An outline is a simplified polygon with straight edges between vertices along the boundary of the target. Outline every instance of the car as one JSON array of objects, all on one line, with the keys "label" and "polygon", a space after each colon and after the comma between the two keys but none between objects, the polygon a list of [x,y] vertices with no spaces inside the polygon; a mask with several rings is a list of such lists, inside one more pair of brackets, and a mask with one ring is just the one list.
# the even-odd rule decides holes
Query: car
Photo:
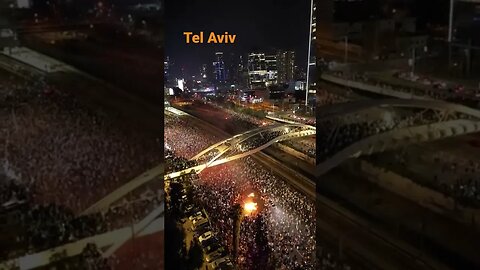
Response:
[{"label": "car", "polygon": [[209,220],[203,217],[199,217],[199,218],[193,220],[192,223],[192,229],[195,231],[204,226],[209,226]]},{"label": "car", "polygon": [[[214,248],[216,247],[214,246],[218,244],[218,240],[216,238],[212,237],[210,237],[210,238],[199,243],[201,244],[199,245],[203,246],[201,247],[205,249],[210,246],[212,247],[210,248]],[[210,251],[209,249],[208,251]]]},{"label": "car", "polygon": [[197,237],[198,237],[207,232],[211,230],[210,226],[202,226],[198,227],[195,231],[196,238]]},{"label": "car", "polygon": [[208,231],[206,232],[201,235],[200,235],[198,239],[200,243],[209,239],[213,236],[213,232],[212,231]]},{"label": "car", "polygon": [[212,240],[210,244],[209,242],[208,245],[204,245],[203,248],[204,252],[207,254],[212,252],[222,247],[216,240]]},{"label": "car", "polygon": [[203,219],[203,213],[200,211],[199,211],[195,213],[190,216],[189,215],[189,220],[193,222],[193,220],[198,219],[196,218],[202,217]]},{"label": "car", "polygon": [[215,268],[213,269],[220,270],[233,270],[235,269],[232,262],[226,262],[221,264]]},{"label": "car", "polygon": [[193,226],[194,226],[204,219],[205,218],[201,216],[197,216],[192,220],[191,221]]},{"label": "car", "polygon": [[184,211],[185,213],[189,213],[190,211],[194,209],[194,205],[193,204],[189,204],[185,206]]},{"label": "car", "polygon": [[200,211],[201,211],[201,209],[195,206],[191,207],[187,206],[184,212],[187,217],[189,217]]},{"label": "car", "polygon": [[205,255],[205,260],[209,263],[216,260],[217,259],[223,257],[227,254],[224,248],[222,247],[219,248]]},{"label": "car", "polygon": [[210,264],[211,268],[216,269],[229,269],[233,268],[233,265],[229,258],[226,256],[224,257],[222,257],[214,261]]}]

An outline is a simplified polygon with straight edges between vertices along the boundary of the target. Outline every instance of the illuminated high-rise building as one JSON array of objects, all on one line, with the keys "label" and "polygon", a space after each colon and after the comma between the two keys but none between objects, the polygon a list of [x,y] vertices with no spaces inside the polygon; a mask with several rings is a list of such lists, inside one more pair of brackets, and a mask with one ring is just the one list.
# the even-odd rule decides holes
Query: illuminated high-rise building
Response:
[{"label": "illuminated high-rise building", "polygon": [[200,75],[202,79],[206,80],[208,77],[208,71],[207,64],[202,64],[202,65],[200,69]]},{"label": "illuminated high-rise building", "polygon": [[223,52],[216,52],[215,55],[215,61],[213,62],[214,74],[215,82],[218,83],[225,83],[226,81],[226,71],[225,67],[224,56]]},{"label": "illuminated high-rise building", "polygon": [[268,86],[269,85],[276,84],[277,82],[277,76],[278,72],[277,67],[277,59],[275,54],[269,54],[265,55],[265,63],[267,71],[266,85]]},{"label": "illuminated high-rise building", "polygon": [[315,72],[316,62],[315,53],[313,49],[315,46],[314,42],[316,41],[316,5],[314,1],[315,0],[311,0],[310,21],[309,26],[310,30],[309,33],[308,56],[307,64],[306,85],[306,90],[305,105],[309,104],[308,103],[309,94],[315,94],[316,81]]},{"label": "illuminated high-rise building", "polygon": [[277,78],[277,82],[280,83],[287,83],[293,81],[295,76],[294,77],[295,71],[295,52],[293,51],[278,51],[276,56],[277,60],[277,71],[278,69]]},{"label": "illuminated high-rise building", "polygon": [[170,60],[169,56],[166,56],[164,60],[164,79],[165,85],[168,85],[170,74]]},{"label": "illuminated high-rise building", "polygon": [[261,88],[265,88],[267,81],[267,67],[266,58],[264,53],[250,53],[248,56],[248,83],[250,89]]}]

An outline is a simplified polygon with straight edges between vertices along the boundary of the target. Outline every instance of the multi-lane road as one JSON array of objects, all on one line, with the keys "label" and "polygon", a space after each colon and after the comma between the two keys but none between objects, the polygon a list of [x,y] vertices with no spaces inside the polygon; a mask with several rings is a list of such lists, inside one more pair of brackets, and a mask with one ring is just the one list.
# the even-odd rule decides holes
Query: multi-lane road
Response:
[{"label": "multi-lane road", "polygon": [[[366,220],[360,217],[339,204],[315,191],[315,182],[323,180],[313,178],[313,166],[310,166],[310,175],[304,165],[304,170],[299,169],[298,164],[294,157],[283,154],[273,152],[273,157],[264,152],[257,153],[252,156],[256,161],[268,168],[274,173],[282,178],[290,185],[316,202],[317,220],[317,240],[328,246],[338,248],[339,242],[342,247],[343,256],[363,269],[450,269],[427,255],[421,253],[418,249],[395,237]],[[221,138],[232,137],[228,133],[196,117],[190,115],[189,117],[194,117],[197,124],[207,131],[215,134]],[[271,147],[265,150],[272,150]],[[326,175],[322,177],[332,177]]]}]

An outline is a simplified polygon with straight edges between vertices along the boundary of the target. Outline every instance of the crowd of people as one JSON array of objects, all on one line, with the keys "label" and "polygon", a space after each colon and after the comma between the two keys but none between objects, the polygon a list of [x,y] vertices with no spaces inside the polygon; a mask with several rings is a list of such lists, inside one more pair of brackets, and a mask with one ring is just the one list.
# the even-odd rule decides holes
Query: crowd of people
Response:
[{"label": "crowd of people", "polygon": [[216,142],[221,140],[214,135],[211,135],[207,137],[202,135],[203,131],[195,125],[191,123],[185,118],[171,114],[166,114],[164,120],[165,123],[164,128],[164,132],[165,148],[170,149],[174,153],[176,157],[182,157],[180,158],[190,159],[212,144],[211,141]]},{"label": "crowd of people", "polygon": [[235,118],[235,121],[240,123],[241,127],[243,125],[246,130],[254,128],[256,126],[260,126],[273,123],[271,121],[264,119],[260,119],[256,117],[244,113],[236,112],[235,110],[231,109],[226,106],[223,106],[215,102],[209,102],[208,105],[209,105],[228,114],[230,118],[231,117]]},{"label": "crowd of people", "polygon": [[286,145],[302,153],[304,153],[310,157],[315,159],[316,157],[316,143],[315,139],[311,139],[308,138],[304,139],[290,140],[282,142],[282,144]]},{"label": "crowd of people", "polygon": [[[200,174],[200,179],[194,184],[197,197],[201,199],[214,225],[220,233],[225,245],[231,247],[233,239],[232,233],[233,221],[228,213],[232,211],[233,206],[237,203],[242,203],[242,199],[252,192],[258,197],[261,212],[265,218],[268,242],[268,246],[271,251],[271,262],[275,262],[275,269],[314,269],[315,261],[314,253],[315,247],[315,210],[313,202],[294,190],[282,180],[267,171],[247,157],[241,160],[207,169]],[[243,259],[239,260],[242,269],[254,269],[254,262],[248,260],[253,252],[247,248],[256,245],[251,241],[255,240],[254,230],[249,229],[250,223],[254,222],[254,218],[247,218],[242,228],[240,254]]]},{"label": "crowd of people", "polygon": [[[0,159],[6,172],[17,181],[29,188],[31,198],[39,203],[55,203],[65,205],[78,213],[120,185],[159,163],[161,159],[159,139],[149,134],[128,129],[128,125],[117,123],[104,113],[99,111],[94,111],[82,105],[71,95],[58,91],[44,91],[48,86],[23,83],[14,87],[0,89],[4,95],[1,100],[4,105],[0,110],[1,125],[0,138],[4,147],[0,153]],[[127,128],[121,128],[122,124]]]},{"label": "crowd of people", "polygon": [[428,97],[441,100],[463,103],[476,106],[478,105],[479,99],[476,95],[475,91],[465,90],[462,88],[454,87],[450,86],[445,88],[441,87],[419,85],[418,87],[408,87],[405,85],[396,84],[392,82],[388,82],[374,78],[364,73],[348,73],[340,71],[337,71],[330,74],[345,79],[359,82],[389,90],[392,90],[421,97]]},{"label": "crowd of people", "polygon": [[[349,99],[345,97],[331,92],[323,89],[318,89],[316,95],[316,101],[317,107],[331,105],[339,103],[343,103],[349,101]],[[341,89],[347,93],[350,90],[344,89],[346,90]]]},{"label": "crowd of people", "polygon": [[[402,151],[389,156],[388,160],[381,154],[373,156],[370,159],[376,164],[384,166],[395,171],[396,169],[401,168],[401,172],[418,183],[429,188],[442,193],[446,196],[453,198],[460,204],[469,207],[480,208],[480,186],[478,174],[480,170],[480,162],[443,151],[425,152],[420,155],[414,154],[416,151]],[[424,175],[418,175],[421,173],[414,169],[419,166],[424,166],[429,168],[428,174]]]},{"label": "crowd of people", "polygon": [[[338,153],[338,152],[354,143],[371,136],[396,129],[411,127],[421,126],[435,123],[439,121],[438,117],[434,111],[429,111],[423,110],[418,112],[408,113],[391,114],[392,118],[378,119],[366,119],[355,114],[350,116],[332,117],[318,122],[316,135],[319,148],[322,152],[316,154],[320,162],[324,161],[328,158]],[[461,119],[467,119],[471,117],[460,113],[452,113],[444,117],[443,121]]]},{"label": "crowd of people", "polygon": [[[264,254],[268,254],[268,260],[273,269],[318,269],[314,266],[323,259],[316,257],[315,248],[322,245],[315,240],[316,215],[314,202],[298,192],[270,171],[256,163],[249,156],[232,162],[205,169],[194,182],[194,197],[199,200],[207,212],[215,230],[224,245],[232,252],[233,246],[233,236],[234,220],[232,213],[234,206],[241,203],[249,194],[254,193],[258,204],[258,213],[243,220],[241,227],[240,255],[237,262],[240,269],[256,269],[255,266],[260,264],[259,249]],[[204,149],[217,142],[215,138],[195,128],[193,124],[188,119],[175,116],[166,116],[177,118],[173,121],[183,124],[174,127],[177,131],[166,133],[165,140],[172,152],[183,154],[188,157],[195,155],[197,151],[188,150],[179,142],[197,142],[196,149]],[[259,225],[267,240],[265,246],[259,246],[258,233]],[[332,268],[325,264],[321,269],[349,269],[347,268]],[[174,134],[184,134],[180,138]],[[171,145],[179,145],[177,149]],[[167,167],[176,167],[168,164]],[[333,257],[330,263],[333,265]]]},{"label": "crowd of people", "polygon": [[[16,242],[8,247],[19,250],[8,250],[1,255],[10,257],[35,252],[104,232],[109,229],[120,226],[121,221],[119,208],[109,211],[109,215],[97,214],[82,216],[81,212],[118,187],[161,162],[162,154],[159,134],[152,134],[135,128],[118,117],[100,109],[88,107],[71,94],[57,89],[44,78],[40,77],[32,81],[7,76],[2,73],[0,83],[0,211],[1,216],[17,215],[16,224],[20,224],[17,229],[11,228]],[[134,209],[133,220],[137,221],[144,215],[145,203]],[[148,199],[148,205],[158,200]]]}]

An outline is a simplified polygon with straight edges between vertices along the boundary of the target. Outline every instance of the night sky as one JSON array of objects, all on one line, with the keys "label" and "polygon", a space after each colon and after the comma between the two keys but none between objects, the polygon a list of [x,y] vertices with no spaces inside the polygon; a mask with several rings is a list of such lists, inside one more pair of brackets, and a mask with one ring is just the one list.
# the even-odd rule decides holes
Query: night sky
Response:
[{"label": "night sky", "polygon": [[[215,51],[231,52],[245,54],[253,50],[284,49],[291,49],[296,51],[298,65],[306,65],[308,46],[310,0],[244,0],[240,1],[232,0],[166,0],[166,54],[174,60],[177,66],[181,65],[185,70],[187,75],[195,75],[202,63],[211,64]],[[204,31],[207,36],[211,30],[221,34],[226,31],[237,35],[235,44],[185,44],[184,31],[191,31],[195,32]]]}]

